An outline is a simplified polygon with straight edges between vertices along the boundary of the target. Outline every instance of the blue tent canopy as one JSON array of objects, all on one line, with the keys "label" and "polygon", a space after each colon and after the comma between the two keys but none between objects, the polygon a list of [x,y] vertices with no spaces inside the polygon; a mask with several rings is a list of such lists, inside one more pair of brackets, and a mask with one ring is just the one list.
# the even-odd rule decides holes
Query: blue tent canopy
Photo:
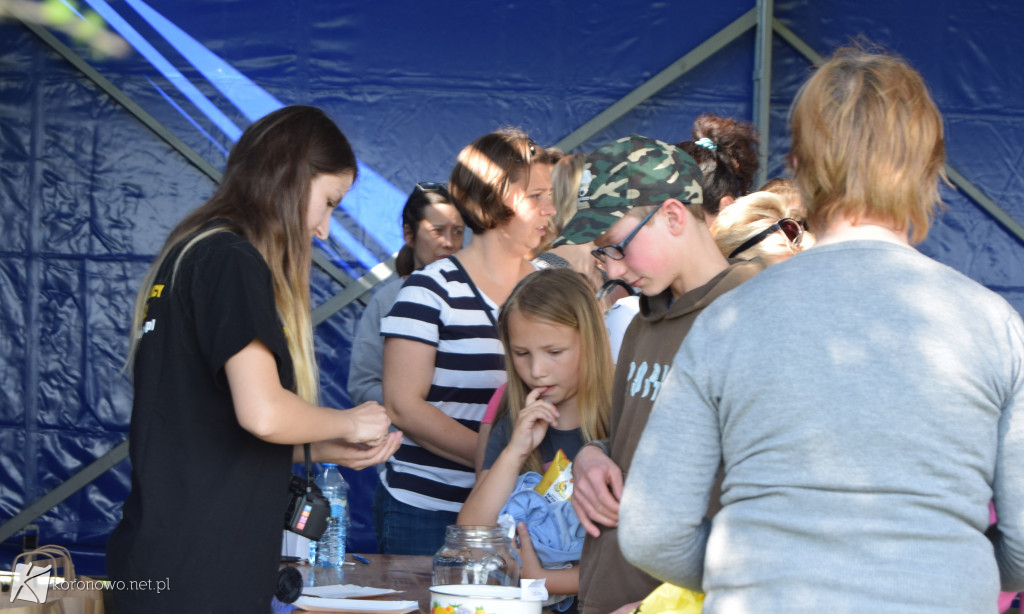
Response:
[{"label": "blue tent canopy", "polygon": [[[556,144],[755,8],[753,0],[716,2],[454,2],[319,3],[86,0],[73,20],[92,10],[132,46],[124,57],[102,58],[55,29],[0,21],[0,379],[0,522],[13,517],[126,439],[133,392],[122,370],[132,299],[147,265],[174,224],[212,193],[233,141],[250,122],[282,104],[307,103],[323,107],[341,126],[361,159],[360,181],[335,216],[331,239],[319,247],[312,285],[315,306],[328,303],[366,274],[400,247],[399,216],[406,195],[416,181],[446,181],[459,148],[499,126],[521,126],[541,145]],[[788,105],[812,66],[799,44],[822,55],[860,36],[906,57],[924,76],[945,119],[948,162],[965,183],[942,189],[946,208],[920,250],[994,289],[1024,313],[1024,245],[1011,220],[1024,221],[1024,76],[1006,66],[1024,54],[1024,5],[1011,0],[993,0],[982,7],[952,0],[891,2],[786,0],[774,2],[774,17],[796,40],[775,34],[772,44],[768,177],[784,174]],[[689,139],[693,118],[703,112],[754,120],[756,28],[746,28],[675,79],[572,148],[584,152],[632,131],[672,142]],[[37,518],[41,541],[71,545],[84,572],[103,573],[101,552],[129,488],[129,464],[124,460]],[[325,318],[316,328],[324,404],[349,407],[345,386],[353,329],[363,304],[355,301],[318,312]],[[347,476],[354,483],[352,549],[374,550],[368,498],[376,479],[373,470]],[[47,36],[67,48],[111,86],[105,88],[47,42]],[[119,101],[118,91],[152,121],[146,123]],[[1000,221],[982,201],[996,204],[1010,221]],[[2,545],[12,553],[21,547],[15,534]]]}]

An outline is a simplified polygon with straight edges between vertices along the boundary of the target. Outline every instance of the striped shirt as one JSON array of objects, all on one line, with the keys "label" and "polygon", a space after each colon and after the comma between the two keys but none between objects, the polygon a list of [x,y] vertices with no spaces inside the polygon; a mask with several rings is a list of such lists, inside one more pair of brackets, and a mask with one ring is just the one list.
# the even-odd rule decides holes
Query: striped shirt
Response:
[{"label": "striped shirt", "polygon": [[[500,307],[481,293],[477,294],[471,280],[453,256],[435,262],[409,276],[399,293],[391,310],[381,323],[381,335],[431,344],[437,348],[433,376],[426,400],[445,414],[476,432],[488,402],[496,388],[506,381],[503,349],[491,318],[496,319]],[[387,470],[381,473],[381,483],[396,500],[421,509],[436,511],[459,511],[475,482],[475,475],[472,469],[429,452],[406,436],[400,448],[388,462]]]}]

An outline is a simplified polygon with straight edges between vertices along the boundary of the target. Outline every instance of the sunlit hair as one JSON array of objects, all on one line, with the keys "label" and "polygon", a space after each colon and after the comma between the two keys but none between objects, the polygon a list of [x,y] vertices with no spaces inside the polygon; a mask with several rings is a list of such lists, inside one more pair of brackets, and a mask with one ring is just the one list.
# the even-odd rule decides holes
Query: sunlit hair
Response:
[{"label": "sunlit hair", "polygon": [[[719,213],[721,197],[730,196],[737,198],[752,190],[754,177],[759,166],[758,146],[759,142],[756,128],[750,123],[706,113],[697,117],[692,127],[692,140],[678,143],[677,147],[690,154],[701,168],[702,174],[703,209],[709,216]],[[697,144],[706,138],[713,147]]]},{"label": "sunlit hair", "polygon": [[174,274],[183,254],[201,240],[216,232],[232,231],[246,238],[263,257],[271,271],[276,309],[286,332],[289,353],[294,365],[297,395],[314,404],[318,397],[318,376],[315,359],[311,318],[309,278],[311,245],[306,219],[312,179],[323,174],[357,173],[356,159],[346,138],[335,124],[318,108],[307,106],[289,106],[269,114],[247,128],[230,153],[221,184],[211,198],[184,218],[172,231],[145,277],[135,303],[128,362],[134,359],[146,305],[156,274],[172,250],[185,241],[174,265]]},{"label": "sunlit hair", "polygon": [[782,177],[777,177],[768,181],[757,190],[759,191],[770,192],[781,196],[786,202],[789,213],[787,215],[802,222],[806,222],[807,214],[807,208],[803,205],[800,192],[794,182],[790,179]]},{"label": "sunlit hair", "polygon": [[[729,206],[722,209],[710,229],[711,234],[723,255],[727,257],[750,238],[771,226],[783,218],[794,218],[791,208],[782,197],[777,194],[761,191],[741,197]],[[798,245],[793,244],[781,230],[770,235],[742,252],[742,258],[747,259],[759,256],[770,264],[798,253],[813,243],[806,232]]]},{"label": "sunlit hair", "polygon": [[[403,209],[402,216],[403,232],[407,230],[411,233],[415,242],[420,223],[425,217],[427,207],[434,204],[444,204],[453,205],[453,200],[446,187],[439,185],[437,189],[425,190],[417,186],[410,194]],[[396,256],[395,269],[399,276],[406,277],[416,269],[414,258],[414,246],[405,243]]]},{"label": "sunlit hair", "polygon": [[[553,268],[536,271],[520,281],[503,306],[498,321],[499,335],[504,347],[508,382],[502,405],[513,425],[531,391],[515,369],[509,334],[509,316],[516,313],[529,320],[567,326],[579,331],[580,341],[579,383],[577,397],[583,437],[586,442],[607,437],[610,408],[613,368],[608,337],[602,313],[591,288],[580,274],[568,268]],[[542,472],[539,452],[535,449],[524,465],[524,471]]]},{"label": "sunlit hair", "polygon": [[449,188],[465,224],[477,235],[504,224],[514,216],[514,211],[505,205],[505,201],[512,191],[513,184],[522,181],[528,184],[531,165],[538,163],[551,164],[551,153],[531,140],[522,130],[515,128],[506,128],[478,138],[460,151],[450,178]]},{"label": "sunlit hair", "polygon": [[938,182],[944,160],[943,123],[921,76],[900,57],[850,47],[839,49],[800,89],[791,112],[792,148],[789,155],[795,182],[803,194],[811,225],[820,232],[840,217],[891,224],[896,231],[910,232],[910,240],[916,244],[926,238],[936,206],[940,205]]},{"label": "sunlit hair", "polygon": [[583,170],[587,160],[585,154],[571,154],[563,157],[556,163],[552,171],[553,201],[556,213],[552,219],[556,225],[556,236],[560,234],[566,223],[576,214],[579,199],[580,183]]}]

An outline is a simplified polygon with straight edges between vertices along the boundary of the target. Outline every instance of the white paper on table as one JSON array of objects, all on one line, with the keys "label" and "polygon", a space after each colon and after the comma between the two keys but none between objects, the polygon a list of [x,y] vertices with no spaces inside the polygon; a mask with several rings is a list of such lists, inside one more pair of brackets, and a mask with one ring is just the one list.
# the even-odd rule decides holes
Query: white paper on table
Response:
[{"label": "white paper on table", "polygon": [[521,601],[544,601],[548,599],[548,592],[546,588],[546,579],[542,578],[538,579],[521,579]]},{"label": "white paper on table", "polygon": [[418,610],[419,606],[417,601],[395,601],[347,599],[319,598],[303,595],[292,605],[306,611],[349,612],[364,614],[401,614]]},{"label": "white paper on table", "polygon": [[394,589],[384,588],[367,587],[351,584],[337,584],[333,585],[303,587],[302,594],[315,597],[339,599],[373,597],[398,592]]}]

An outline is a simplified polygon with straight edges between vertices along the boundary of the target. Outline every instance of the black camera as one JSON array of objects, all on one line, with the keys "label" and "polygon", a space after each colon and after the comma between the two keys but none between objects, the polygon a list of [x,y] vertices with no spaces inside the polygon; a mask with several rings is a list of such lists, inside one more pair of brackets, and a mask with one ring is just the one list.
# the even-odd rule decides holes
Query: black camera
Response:
[{"label": "black camera", "polygon": [[285,514],[285,529],[315,541],[319,540],[325,532],[330,512],[330,505],[318,486],[308,478],[304,479],[293,474],[289,486],[289,505]]}]

